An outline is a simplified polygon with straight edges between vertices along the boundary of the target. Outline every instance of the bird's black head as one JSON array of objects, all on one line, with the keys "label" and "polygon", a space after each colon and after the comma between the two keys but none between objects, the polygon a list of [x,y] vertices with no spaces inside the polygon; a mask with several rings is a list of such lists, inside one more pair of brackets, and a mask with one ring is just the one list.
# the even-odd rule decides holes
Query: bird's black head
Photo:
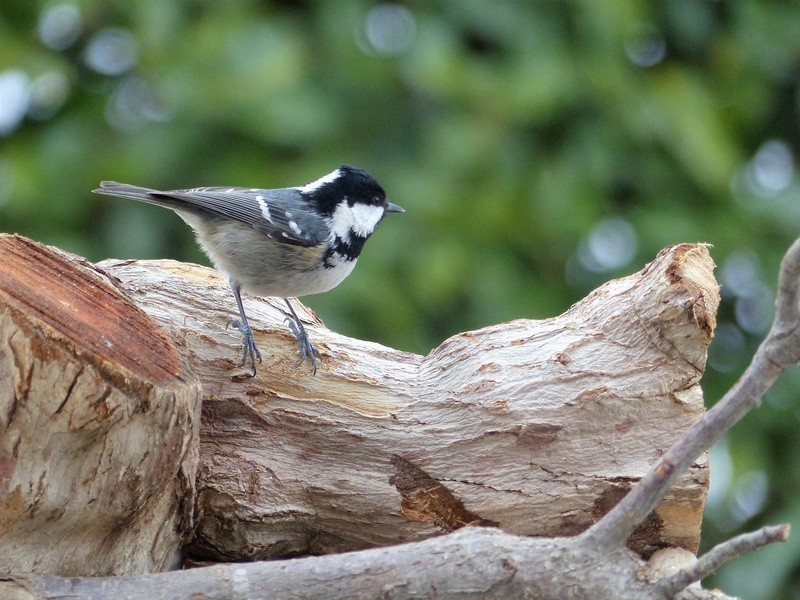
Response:
[{"label": "bird's black head", "polygon": [[317,213],[328,218],[332,240],[325,258],[325,266],[333,268],[337,262],[330,259],[334,256],[343,257],[346,260],[353,260],[358,257],[364,244],[387,213],[404,212],[402,208],[387,201],[385,192],[375,179],[363,170],[347,165],[343,165],[328,175],[297,189],[314,205]]},{"label": "bird's black head", "polygon": [[388,210],[389,205],[385,192],[375,179],[364,170],[347,165],[342,165],[338,169],[323,177],[300,188],[301,192],[315,204],[318,211],[323,215],[331,216],[345,197],[348,205],[363,204],[374,206],[381,206]]}]

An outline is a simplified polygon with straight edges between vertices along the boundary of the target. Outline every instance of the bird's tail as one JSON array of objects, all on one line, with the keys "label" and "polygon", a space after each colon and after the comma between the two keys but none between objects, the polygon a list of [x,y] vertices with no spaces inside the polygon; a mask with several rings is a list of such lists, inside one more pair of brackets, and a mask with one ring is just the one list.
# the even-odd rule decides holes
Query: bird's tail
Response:
[{"label": "bird's tail", "polygon": [[185,203],[175,198],[170,197],[161,191],[133,185],[111,181],[102,181],[99,188],[93,190],[94,193],[122,197],[172,209],[177,209],[186,208]]}]

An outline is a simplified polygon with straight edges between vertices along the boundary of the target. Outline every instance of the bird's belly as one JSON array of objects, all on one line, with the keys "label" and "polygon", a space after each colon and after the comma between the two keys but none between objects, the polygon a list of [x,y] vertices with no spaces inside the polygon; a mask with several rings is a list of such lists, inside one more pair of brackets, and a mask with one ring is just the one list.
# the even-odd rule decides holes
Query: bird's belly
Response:
[{"label": "bird's belly", "polygon": [[301,271],[284,270],[279,273],[268,265],[263,265],[263,271],[240,280],[243,289],[249,293],[262,296],[295,297],[326,292],[340,284],[353,270],[356,260],[351,260],[329,269],[321,265],[313,270]]},{"label": "bird's belly", "polygon": [[306,247],[281,244],[270,240],[266,244],[263,235],[251,229],[244,231],[239,228],[234,237],[224,226],[212,232],[196,230],[201,245],[218,270],[238,280],[243,290],[253,295],[280,297],[294,297],[325,292],[337,286],[351,273],[357,260],[332,260],[333,267],[325,267],[323,263],[324,246]]}]

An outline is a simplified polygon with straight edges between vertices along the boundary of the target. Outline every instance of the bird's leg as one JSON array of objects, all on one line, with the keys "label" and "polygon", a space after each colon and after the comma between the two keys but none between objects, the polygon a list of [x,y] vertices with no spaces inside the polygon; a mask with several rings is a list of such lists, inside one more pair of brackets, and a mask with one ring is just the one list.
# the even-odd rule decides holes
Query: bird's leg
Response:
[{"label": "bird's leg", "polygon": [[252,365],[252,376],[256,376],[256,358],[260,364],[262,360],[261,354],[256,345],[252,329],[249,325],[243,306],[240,293],[240,285],[238,281],[230,277],[230,284],[236,300],[241,320],[234,318],[229,321],[228,326],[235,326],[243,335],[243,353],[241,362],[238,366],[245,366],[249,355]]},{"label": "bird's leg", "polygon": [[316,375],[317,367],[316,357],[320,356],[319,352],[315,349],[311,343],[310,338],[306,330],[292,306],[288,298],[283,298],[287,305],[292,316],[285,319],[290,329],[297,339],[300,355],[300,365],[307,357],[311,359],[312,367],[312,373]]}]

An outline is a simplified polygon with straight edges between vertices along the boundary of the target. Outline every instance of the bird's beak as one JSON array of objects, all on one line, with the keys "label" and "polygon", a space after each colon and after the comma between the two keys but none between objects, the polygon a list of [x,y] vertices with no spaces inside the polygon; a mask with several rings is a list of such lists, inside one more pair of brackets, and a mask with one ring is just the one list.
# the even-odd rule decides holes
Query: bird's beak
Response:
[{"label": "bird's beak", "polygon": [[397,205],[389,202],[385,210],[386,213],[404,213],[405,211],[403,208]]}]

